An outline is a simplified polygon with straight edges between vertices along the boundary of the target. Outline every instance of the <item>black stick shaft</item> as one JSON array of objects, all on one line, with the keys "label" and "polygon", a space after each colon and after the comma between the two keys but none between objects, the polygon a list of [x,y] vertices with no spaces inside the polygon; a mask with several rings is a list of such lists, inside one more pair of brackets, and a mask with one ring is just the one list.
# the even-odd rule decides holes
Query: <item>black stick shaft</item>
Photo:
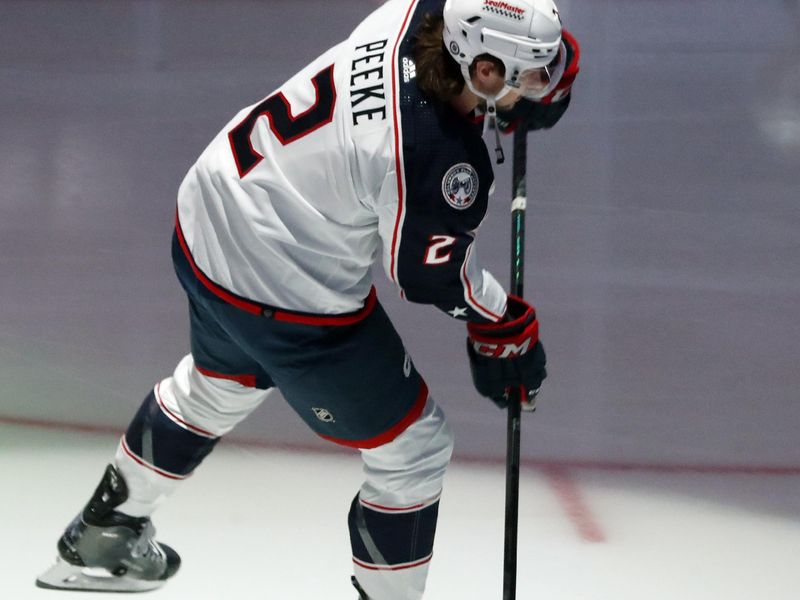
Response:
[{"label": "black stick shaft", "polygon": [[523,297],[524,261],[525,227],[525,204],[527,200],[526,172],[527,168],[527,133],[520,128],[514,131],[514,151],[512,172],[513,192],[512,214],[511,283],[511,290],[514,295]]},{"label": "black stick shaft", "polygon": [[505,528],[503,600],[516,600],[517,559],[518,531],[519,496],[520,444],[521,407],[518,392],[512,396],[508,410],[507,433]]},{"label": "black stick shaft", "polygon": [[[521,425],[521,399],[519,391],[514,390],[511,395],[508,409],[507,434],[504,564],[503,600],[516,600],[516,595],[520,465]],[[511,250],[511,291],[515,296],[523,297],[524,262],[527,142],[527,132],[525,127],[520,127],[514,133],[514,145],[512,175],[513,188]]]}]

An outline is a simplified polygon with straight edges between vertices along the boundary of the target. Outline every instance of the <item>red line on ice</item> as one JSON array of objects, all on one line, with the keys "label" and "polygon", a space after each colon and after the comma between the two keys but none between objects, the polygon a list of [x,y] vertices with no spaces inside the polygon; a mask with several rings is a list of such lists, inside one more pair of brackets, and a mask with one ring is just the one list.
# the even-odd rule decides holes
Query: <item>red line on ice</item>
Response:
[{"label": "red line on ice", "polygon": [[606,537],[583,497],[577,484],[571,477],[568,469],[557,466],[550,466],[542,469],[551,487],[558,497],[562,507],[577,530],[581,538],[588,542],[601,543],[605,541]]}]

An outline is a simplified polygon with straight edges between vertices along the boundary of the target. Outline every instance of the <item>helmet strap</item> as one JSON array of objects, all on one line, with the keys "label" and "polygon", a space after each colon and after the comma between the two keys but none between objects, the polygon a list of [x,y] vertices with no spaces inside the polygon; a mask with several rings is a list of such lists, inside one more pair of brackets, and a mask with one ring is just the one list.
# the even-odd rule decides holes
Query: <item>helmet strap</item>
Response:
[{"label": "helmet strap", "polygon": [[486,101],[487,107],[483,125],[483,133],[484,137],[492,124],[495,132],[495,139],[496,145],[495,149],[496,159],[496,164],[503,164],[505,159],[503,149],[501,144],[499,128],[497,120],[497,116],[496,101],[498,97],[502,97],[513,89],[509,86],[505,85],[498,95],[489,95],[476,89],[472,82],[468,66],[462,63],[461,68],[466,84],[472,93]]},{"label": "helmet strap", "polygon": [[496,164],[503,164],[505,159],[500,137],[499,126],[497,121],[496,96],[486,97],[487,108],[487,112],[484,118],[484,123],[483,134],[485,135],[490,126],[490,122],[493,122],[493,126],[495,134],[495,144]]}]

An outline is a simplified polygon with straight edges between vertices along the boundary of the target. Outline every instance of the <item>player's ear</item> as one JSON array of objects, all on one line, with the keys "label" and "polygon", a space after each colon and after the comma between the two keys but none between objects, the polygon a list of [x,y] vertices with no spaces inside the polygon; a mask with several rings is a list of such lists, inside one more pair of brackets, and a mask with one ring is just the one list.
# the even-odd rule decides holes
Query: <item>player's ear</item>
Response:
[{"label": "player's ear", "polygon": [[493,75],[500,74],[498,66],[495,62],[491,60],[478,58],[475,62],[475,75],[479,77],[483,81],[487,81],[491,79]]}]

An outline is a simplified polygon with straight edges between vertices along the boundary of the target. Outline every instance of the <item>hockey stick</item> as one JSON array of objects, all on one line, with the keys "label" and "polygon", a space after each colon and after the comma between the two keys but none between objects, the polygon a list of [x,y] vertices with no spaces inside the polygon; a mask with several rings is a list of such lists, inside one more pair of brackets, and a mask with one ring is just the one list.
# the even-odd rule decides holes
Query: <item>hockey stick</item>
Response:
[{"label": "hockey stick", "polygon": [[[516,595],[519,495],[521,424],[521,399],[519,390],[513,390],[509,399],[507,429],[504,562],[503,600],[516,600]],[[526,184],[527,142],[527,128],[523,123],[514,131],[513,142],[512,186],[514,196],[511,207],[512,222],[511,245],[511,292],[518,297],[523,297],[524,253],[525,215],[527,197]]]}]

